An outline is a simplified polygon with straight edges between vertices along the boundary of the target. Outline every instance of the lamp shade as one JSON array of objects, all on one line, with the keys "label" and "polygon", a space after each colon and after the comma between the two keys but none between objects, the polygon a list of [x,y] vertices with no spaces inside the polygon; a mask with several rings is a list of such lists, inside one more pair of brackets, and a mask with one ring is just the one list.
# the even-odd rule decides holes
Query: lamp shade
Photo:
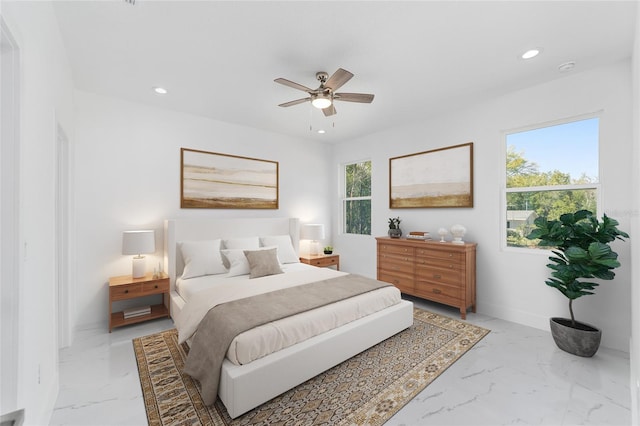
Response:
[{"label": "lamp shade", "polygon": [[155,232],[152,230],[141,230],[137,231],[127,231],[123,232],[122,249],[122,255],[136,255],[153,253],[156,251],[155,246]]},{"label": "lamp shade", "polygon": [[307,224],[302,227],[301,237],[302,239],[311,240],[323,240],[325,237],[323,224]]}]

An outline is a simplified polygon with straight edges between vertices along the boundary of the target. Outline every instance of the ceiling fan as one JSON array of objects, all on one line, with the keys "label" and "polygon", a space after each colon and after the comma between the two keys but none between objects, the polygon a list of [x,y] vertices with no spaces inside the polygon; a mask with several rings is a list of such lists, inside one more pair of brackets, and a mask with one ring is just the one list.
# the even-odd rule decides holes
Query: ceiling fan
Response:
[{"label": "ceiling fan", "polygon": [[330,78],[326,72],[316,72],[316,79],[320,82],[320,86],[316,89],[312,89],[302,85],[283,78],[278,78],[273,81],[309,93],[309,97],[299,99],[280,104],[279,107],[287,107],[303,103],[309,101],[317,108],[322,110],[325,116],[331,116],[337,113],[333,101],[342,101],[362,103],[371,103],[374,98],[374,94],[352,93],[338,93],[337,90],[352,78],[354,74],[341,68],[339,68]]}]

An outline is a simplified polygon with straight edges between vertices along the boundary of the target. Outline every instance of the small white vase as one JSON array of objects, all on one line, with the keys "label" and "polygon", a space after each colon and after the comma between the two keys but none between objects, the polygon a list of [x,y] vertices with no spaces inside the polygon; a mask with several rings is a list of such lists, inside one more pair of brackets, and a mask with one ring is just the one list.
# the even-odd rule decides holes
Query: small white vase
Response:
[{"label": "small white vase", "polygon": [[457,224],[451,227],[450,231],[454,238],[452,242],[454,244],[464,244],[463,238],[466,232],[466,228],[463,225]]}]

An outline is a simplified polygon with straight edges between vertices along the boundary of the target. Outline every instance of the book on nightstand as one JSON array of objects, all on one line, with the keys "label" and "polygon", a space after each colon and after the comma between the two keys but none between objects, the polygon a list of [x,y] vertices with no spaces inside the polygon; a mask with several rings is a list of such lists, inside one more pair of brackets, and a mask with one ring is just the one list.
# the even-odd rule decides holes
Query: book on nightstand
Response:
[{"label": "book on nightstand", "polygon": [[149,306],[143,306],[141,307],[136,307],[125,309],[123,310],[124,318],[127,319],[135,317],[147,315],[151,313],[151,307]]}]

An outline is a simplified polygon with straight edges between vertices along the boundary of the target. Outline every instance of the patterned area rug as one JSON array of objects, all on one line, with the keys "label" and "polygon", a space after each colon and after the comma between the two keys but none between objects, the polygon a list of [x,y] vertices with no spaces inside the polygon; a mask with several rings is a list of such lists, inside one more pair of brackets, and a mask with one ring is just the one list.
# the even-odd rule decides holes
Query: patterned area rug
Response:
[{"label": "patterned area rug", "polygon": [[489,330],[464,322],[415,308],[413,326],[241,416],[235,419],[229,417],[219,398],[212,408],[205,406],[201,399],[197,383],[188,376],[181,374],[188,351],[187,344],[178,345],[176,329],[138,338],[133,340],[149,425],[282,425],[286,424],[381,425],[401,408],[487,334]]}]

